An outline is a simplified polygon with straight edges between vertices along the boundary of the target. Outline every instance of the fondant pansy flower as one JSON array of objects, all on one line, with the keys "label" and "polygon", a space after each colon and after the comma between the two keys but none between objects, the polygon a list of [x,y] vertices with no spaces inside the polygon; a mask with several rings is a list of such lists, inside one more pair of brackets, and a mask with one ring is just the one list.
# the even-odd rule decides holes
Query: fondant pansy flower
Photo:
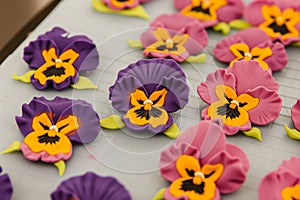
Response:
[{"label": "fondant pansy flower", "polygon": [[300,199],[300,169],[299,171],[300,157],[293,157],[289,160],[286,160],[280,165],[276,171],[271,172],[264,177],[260,183],[258,191],[259,200],[266,200],[270,199],[275,200],[293,200]]},{"label": "fondant pansy flower", "polygon": [[295,42],[300,41],[300,3],[297,1],[273,0],[255,0],[248,5],[245,9],[244,14],[244,18],[251,24],[258,27],[264,31],[271,39],[275,41],[279,41],[286,45],[290,44],[291,42]]},{"label": "fondant pansy flower", "polygon": [[195,57],[196,55],[202,61],[204,55],[200,54],[203,49],[208,43],[208,36],[204,27],[201,22],[193,18],[184,16],[178,13],[176,14],[163,14],[159,16],[150,23],[150,28],[145,31],[141,36],[141,44],[144,49],[143,54],[146,56],[162,58],[171,58],[179,62],[196,60]]},{"label": "fondant pansy flower", "polygon": [[264,69],[269,69],[272,71],[277,71],[285,67],[288,61],[288,57],[285,50],[284,45],[278,42],[273,43],[271,39],[267,35],[265,32],[258,28],[254,27],[237,32],[231,36],[222,40],[218,43],[214,49],[214,54],[217,59],[222,62],[228,63],[231,68],[234,62],[241,60],[256,60],[260,65]]},{"label": "fondant pansy flower", "polygon": [[291,112],[291,116],[293,123],[295,129],[291,129],[287,126],[289,125],[285,125],[285,129],[289,137],[293,139],[300,140],[300,99],[298,99],[296,103],[292,106]]},{"label": "fondant pansy flower", "polygon": [[74,100],[58,97],[52,100],[48,100],[43,97],[34,97],[30,103],[22,105],[22,116],[17,116],[16,119],[17,124],[21,132],[25,137],[23,142],[13,142],[11,146],[2,153],[8,153],[14,151],[21,150],[25,158],[29,160],[36,161],[40,160],[49,163],[54,163],[59,169],[61,175],[64,170],[64,160],[68,160],[72,154],[72,142],[84,144],[91,142],[96,138],[100,130],[99,118],[92,105],[82,100]]},{"label": "fondant pansy flower", "polygon": [[51,86],[58,90],[64,89],[70,86],[74,88],[81,89],[89,88],[93,89],[98,88],[88,79],[80,75],[79,72],[87,72],[96,69],[99,63],[99,55],[95,44],[88,37],[81,35],[69,37],[67,31],[59,27],[55,27],[50,31],[40,36],[29,44],[24,50],[24,56],[23,58],[31,70],[21,76],[14,75],[13,78],[24,82],[31,82],[36,89],[42,90]]},{"label": "fondant pansy flower", "polygon": [[1,200],[10,200],[12,195],[13,191],[12,185],[9,177],[8,174],[1,174],[2,173],[2,169],[0,165],[0,193]]},{"label": "fondant pansy flower", "polygon": [[206,28],[211,27],[218,24],[218,23],[225,24],[229,23],[237,19],[240,19],[243,13],[244,6],[243,1],[239,0],[174,0],[174,5],[183,15],[192,17],[202,22]]},{"label": "fondant pansy flower", "polygon": [[[101,126],[109,129],[116,128],[120,128],[126,125],[129,128],[135,131],[147,130],[156,134],[165,132],[164,133],[171,137],[178,134],[179,131],[176,125],[173,121],[171,113],[183,108],[188,103],[189,88],[186,82],[186,78],[184,73],[179,66],[174,60],[161,58],[140,60],[135,63],[131,64],[126,68],[120,71],[114,85],[109,88],[109,98],[111,101],[114,108],[121,113],[121,118],[116,116],[107,118],[100,121]],[[118,121],[120,126],[114,127],[110,124],[106,124],[108,119],[111,119],[113,122]]]},{"label": "fondant pansy flower", "polygon": [[279,85],[272,76],[270,71],[262,69],[257,61],[250,60],[250,61],[243,60],[235,62],[231,68],[225,69],[219,69],[207,76],[206,81],[201,83],[198,87],[198,93],[204,102],[208,103],[210,105],[202,111],[202,117],[205,119],[221,119],[224,124],[224,130],[227,135],[231,135],[236,134],[239,130],[243,131],[247,135],[247,131],[251,130],[252,124],[265,125],[275,120],[279,116],[282,102],[277,91],[279,86]]},{"label": "fondant pansy flower", "polygon": [[219,121],[208,121],[204,120],[199,122],[200,123],[186,130],[177,138],[176,143],[172,145],[161,153],[160,163],[159,166],[162,177],[171,183],[167,189],[161,191],[159,195],[164,197],[155,199],[176,200],[184,199],[189,200],[194,200],[199,199],[208,200],[212,199],[216,200],[221,199],[221,194],[226,194],[231,193],[239,189],[245,180],[249,167],[249,162],[244,152],[238,147],[234,145],[226,143],[225,135],[221,126],[223,124]]},{"label": "fondant pansy flower", "polygon": [[103,200],[101,199],[110,200],[131,200],[131,196],[127,190],[118,180],[113,177],[103,177],[96,174],[92,172],[88,172],[82,175],[73,177],[63,181],[51,195],[51,200],[68,200],[72,199],[96,200]]},{"label": "fondant pansy flower", "polygon": [[95,10],[105,13],[110,13],[123,15],[130,16],[138,17],[146,19],[150,18],[146,12],[141,4],[142,4],[147,2],[151,0],[92,0],[92,4]]}]

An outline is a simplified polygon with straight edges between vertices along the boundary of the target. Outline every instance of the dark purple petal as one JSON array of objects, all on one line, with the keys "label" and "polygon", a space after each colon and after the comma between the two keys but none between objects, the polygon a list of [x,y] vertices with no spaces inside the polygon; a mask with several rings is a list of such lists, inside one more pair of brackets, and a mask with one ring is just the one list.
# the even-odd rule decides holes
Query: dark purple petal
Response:
[{"label": "dark purple petal", "polygon": [[131,200],[130,194],[124,186],[117,180],[113,177],[103,177],[99,176],[92,172],[87,172],[86,174],[79,176],[72,177],[62,182],[57,188],[51,195],[51,200],[70,200],[70,197],[77,199],[84,200]]},{"label": "dark purple petal", "polygon": [[[9,177],[7,174],[4,174],[0,175],[0,199],[3,200],[10,200],[12,195],[13,191],[12,185]],[[2,169],[0,165],[0,174],[2,173]]]}]

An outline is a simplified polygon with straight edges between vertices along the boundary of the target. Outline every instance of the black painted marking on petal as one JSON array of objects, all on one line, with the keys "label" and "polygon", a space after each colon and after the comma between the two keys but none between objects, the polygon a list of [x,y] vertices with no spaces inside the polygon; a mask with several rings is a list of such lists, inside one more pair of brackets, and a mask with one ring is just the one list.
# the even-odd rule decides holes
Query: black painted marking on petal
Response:
[{"label": "black painted marking on petal", "polygon": [[194,177],[195,171],[192,169],[190,170],[186,168],[185,170],[190,177]]},{"label": "black painted marking on petal", "polygon": [[149,120],[151,116],[152,117],[157,118],[161,116],[162,112],[162,111],[154,107],[151,108],[151,110],[145,110],[143,106],[142,108],[139,109],[134,111],[134,114],[135,112],[137,118],[146,118],[146,120]]},{"label": "black painted marking on petal", "polygon": [[43,127],[44,130],[49,130],[49,127],[41,122],[39,120],[39,124]]},{"label": "black painted marking on petal", "polygon": [[245,102],[240,103],[239,101],[239,107],[243,107],[247,105],[249,103]]},{"label": "black painted marking on petal", "polygon": [[211,15],[210,13],[210,9],[209,11],[210,8],[204,9],[202,8],[202,4],[199,4],[201,5],[192,8],[191,11],[205,13],[203,14]]},{"label": "black painted marking on petal", "polygon": [[214,171],[213,171],[208,174],[204,174],[204,177],[207,178],[208,178],[216,172]]},{"label": "black painted marking on petal", "polygon": [[58,127],[58,132],[62,132],[60,131],[69,125],[69,123],[68,123],[64,125],[59,128]]},{"label": "black painted marking on petal", "polygon": [[56,66],[52,66],[48,68],[44,71],[43,70],[43,74],[47,77],[53,76],[57,76],[60,77],[61,75],[65,75],[65,68],[62,67],[58,68],[54,67]]},{"label": "black painted marking on petal", "polygon": [[174,44],[172,48],[167,48],[166,45],[162,45],[157,47],[156,49],[162,51],[167,49],[167,50],[171,52],[172,51],[177,51],[178,50],[177,45],[178,44]]},{"label": "black painted marking on petal", "polygon": [[46,134],[39,136],[38,137],[39,140],[37,141],[40,143],[42,143],[49,144],[47,143],[54,144],[60,140],[60,137],[56,135],[54,137],[50,137],[47,132]]},{"label": "black painted marking on petal", "polygon": [[274,32],[278,33],[278,32],[282,35],[284,35],[290,33],[290,32],[286,25],[284,24],[281,26],[280,26],[276,24],[278,23],[274,22],[272,23],[271,23],[268,27],[272,29]]},{"label": "black painted marking on petal", "polygon": [[203,194],[204,192],[205,183],[202,181],[200,185],[196,185],[193,183],[193,179],[189,179],[184,181],[183,180],[180,190],[186,191],[184,192],[190,191],[194,191],[194,192],[199,194]]},{"label": "black painted marking on petal", "polygon": [[230,119],[232,119],[236,118],[240,116],[240,112],[238,111],[238,107],[237,105],[234,109],[230,108],[230,104],[224,104],[224,105],[217,108],[217,111],[218,115],[225,116],[226,116],[226,120],[229,116]]}]

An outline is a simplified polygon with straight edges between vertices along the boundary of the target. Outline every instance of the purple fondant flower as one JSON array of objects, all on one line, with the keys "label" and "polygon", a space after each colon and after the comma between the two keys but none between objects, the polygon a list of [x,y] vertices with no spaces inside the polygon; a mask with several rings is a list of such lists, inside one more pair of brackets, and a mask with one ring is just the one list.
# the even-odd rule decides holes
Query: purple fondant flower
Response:
[{"label": "purple fondant flower", "polygon": [[160,160],[160,167],[161,175],[167,180],[171,182],[171,186],[164,192],[164,199],[168,200],[191,199],[209,199],[220,200],[220,194],[225,194],[233,192],[241,187],[246,178],[246,174],[249,168],[249,162],[247,157],[243,151],[238,147],[234,145],[226,143],[225,135],[221,126],[223,124],[219,121],[204,121],[199,121],[199,124],[186,130],[177,138],[176,143],[172,145],[167,149],[162,152]]},{"label": "purple fondant flower", "polygon": [[225,22],[227,23],[233,20],[238,19],[242,16],[244,6],[242,0],[174,0],[174,5],[183,15],[188,16],[195,18],[199,20],[203,23],[205,27],[210,27],[220,22]]},{"label": "purple fondant flower", "polygon": [[171,113],[183,108],[188,103],[189,88],[187,84],[185,75],[178,64],[173,60],[161,58],[151,59],[139,60],[138,62],[131,64],[126,68],[120,71],[114,85],[109,88],[109,97],[112,102],[112,106],[118,111],[122,113],[122,119],[126,125],[128,127],[134,130],[148,130],[157,133],[161,133],[173,124]]},{"label": "purple fondant flower", "polygon": [[81,35],[70,37],[68,37],[68,34],[63,28],[56,27],[40,36],[29,44],[24,50],[24,55],[23,59],[28,63],[30,69],[36,70],[30,79],[35,88],[42,90],[46,88],[50,85],[59,90],[67,87],[71,84],[75,84],[79,79],[79,72],[84,71],[88,71],[96,69],[99,63],[99,55],[95,44],[88,37]]},{"label": "purple fondant flower", "polygon": [[160,58],[165,57],[169,57],[179,62],[183,62],[191,55],[198,55],[208,43],[208,36],[204,27],[198,20],[178,14],[164,14],[159,16],[150,24],[150,28],[145,32],[141,36],[141,41],[144,48],[145,48],[143,54],[147,56],[158,57]]},{"label": "purple fondant flower", "polygon": [[92,172],[88,172],[83,175],[69,178],[61,183],[57,188],[51,195],[51,200],[110,200],[130,200],[131,198],[129,193],[125,187],[113,177],[102,177]]},{"label": "purple fondant flower", "polygon": [[24,104],[22,107],[22,116],[17,116],[16,119],[17,124],[21,132],[25,137],[24,141],[21,146],[21,149],[25,157],[30,160],[41,160],[45,162],[56,162],[60,160],[68,160],[72,154],[72,146],[71,142],[86,143],[93,141],[98,135],[100,128],[99,119],[98,115],[93,108],[92,105],[82,100],[74,100],[58,97],[52,100],[48,100],[43,97],[34,97],[32,101],[28,104]]},{"label": "purple fondant flower", "polygon": [[[1,175],[0,176],[0,199],[3,200],[10,200],[13,192],[13,190],[9,176],[7,174],[3,174]],[[2,169],[0,165],[0,174],[2,173]]]},{"label": "purple fondant flower", "polygon": [[259,63],[262,68],[267,69],[271,69],[272,71],[276,71],[281,69],[286,66],[288,61],[288,57],[285,50],[284,45],[278,42],[273,43],[272,41],[265,32],[258,28],[253,27],[248,29],[243,30],[229,37],[225,38],[218,43],[214,49],[214,54],[216,58],[222,62],[229,63],[231,67],[234,62],[241,60],[255,60]]},{"label": "purple fondant flower", "polygon": [[130,9],[135,7],[141,4],[142,3],[150,1],[151,0],[100,0],[111,9],[114,10],[118,10],[116,11],[121,10]]},{"label": "purple fondant flower", "polygon": [[251,24],[258,27],[264,31],[271,39],[275,41],[279,41],[286,45],[290,44],[291,42],[295,42],[300,40],[300,5],[299,1],[274,0],[255,0],[248,5],[245,9],[244,14],[244,18]]},{"label": "purple fondant flower", "polygon": [[294,199],[300,199],[300,171],[299,167],[300,161],[300,157],[292,157],[289,161],[286,160],[280,165],[276,171],[271,172],[264,177],[260,183],[258,192],[259,200],[266,200],[273,199],[271,200]]},{"label": "purple fondant flower", "polygon": [[279,116],[282,102],[277,91],[279,86],[279,85],[272,76],[270,71],[262,69],[257,61],[247,61],[244,60],[235,62],[231,68],[225,69],[219,69],[207,76],[206,81],[201,83],[198,87],[198,93],[204,102],[205,101],[210,106],[202,111],[202,117],[205,119],[221,119],[224,124],[224,129],[226,134],[231,135],[235,134],[240,130],[248,130],[252,127],[251,123],[259,125],[265,125],[275,120]]}]

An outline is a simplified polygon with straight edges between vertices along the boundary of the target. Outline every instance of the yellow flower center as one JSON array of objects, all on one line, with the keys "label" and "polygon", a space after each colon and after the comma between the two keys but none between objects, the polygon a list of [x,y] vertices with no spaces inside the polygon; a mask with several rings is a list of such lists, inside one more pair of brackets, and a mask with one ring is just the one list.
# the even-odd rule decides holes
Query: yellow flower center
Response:
[{"label": "yellow flower center", "polygon": [[300,199],[300,186],[298,183],[297,185],[289,187],[284,188],[282,189],[281,194],[282,200],[296,200]]}]

